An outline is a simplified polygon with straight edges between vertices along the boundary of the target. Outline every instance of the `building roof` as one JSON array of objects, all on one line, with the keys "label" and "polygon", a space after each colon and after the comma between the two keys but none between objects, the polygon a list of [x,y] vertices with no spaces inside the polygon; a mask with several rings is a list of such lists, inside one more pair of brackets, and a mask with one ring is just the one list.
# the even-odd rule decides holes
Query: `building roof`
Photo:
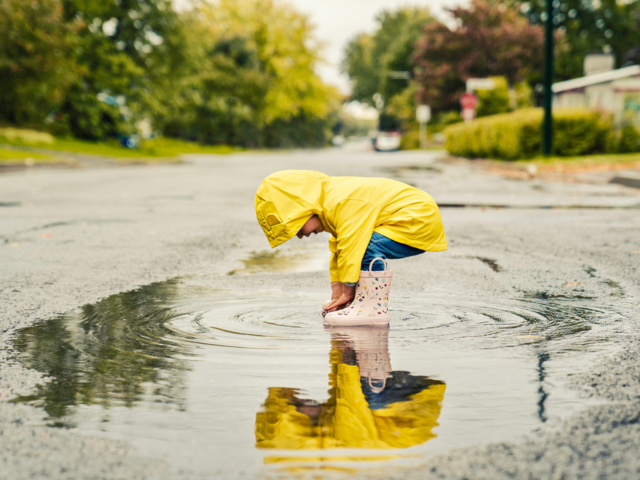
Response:
[{"label": "building roof", "polygon": [[554,93],[559,93],[569,90],[580,89],[585,87],[602,83],[605,83],[629,77],[640,76],[640,65],[635,65],[618,69],[595,74],[561,82],[556,83],[551,86]]}]

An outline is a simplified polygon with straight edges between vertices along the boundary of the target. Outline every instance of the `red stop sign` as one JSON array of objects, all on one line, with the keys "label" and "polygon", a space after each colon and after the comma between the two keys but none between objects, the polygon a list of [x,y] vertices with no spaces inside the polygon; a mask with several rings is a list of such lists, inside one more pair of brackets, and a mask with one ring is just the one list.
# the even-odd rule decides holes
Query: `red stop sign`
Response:
[{"label": "red stop sign", "polygon": [[460,97],[460,102],[463,110],[475,110],[477,106],[478,102],[478,98],[471,92],[466,92]]}]

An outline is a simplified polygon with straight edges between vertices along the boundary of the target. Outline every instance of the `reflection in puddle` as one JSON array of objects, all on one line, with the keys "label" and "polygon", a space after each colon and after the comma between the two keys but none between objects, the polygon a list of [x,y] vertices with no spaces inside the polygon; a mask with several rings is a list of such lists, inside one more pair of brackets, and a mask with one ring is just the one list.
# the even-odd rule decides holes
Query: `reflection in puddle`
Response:
[{"label": "reflection in puddle", "polygon": [[22,402],[32,402],[43,407],[53,420],[52,425],[73,426],[73,412],[78,405],[99,405],[104,408],[120,405],[131,407],[143,402],[152,402],[159,406],[181,408],[185,399],[184,384],[184,372],[189,366],[182,357],[190,350],[165,336],[164,326],[178,315],[177,311],[166,308],[166,304],[177,297],[177,281],[149,285],[137,291],[114,295],[93,305],[87,305],[69,314],[24,329],[14,344],[28,365],[52,379],[44,385],[40,385],[35,395],[18,398]]},{"label": "reflection in puddle", "polygon": [[13,399],[43,407],[48,423],[75,427],[79,432],[126,440],[145,456],[162,459],[196,476],[214,473],[221,479],[299,473],[325,477],[384,468],[406,469],[422,461],[426,452],[514,438],[585,405],[562,386],[566,375],[581,370],[600,353],[613,353],[618,335],[627,333],[627,323],[621,314],[598,305],[596,300],[531,297],[518,299],[486,299],[441,295],[396,296],[390,328],[324,328],[320,310],[324,293],[296,295],[273,292],[233,293],[192,286],[173,280],[123,293],[22,330],[15,342],[17,359],[46,376],[34,395]]},{"label": "reflection in puddle", "polygon": [[619,283],[611,280],[604,280],[602,283],[615,290],[611,294],[610,292],[610,296],[619,297],[624,297],[625,295],[624,289],[622,287]]},{"label": "reflection in puddle", "polygon": [[[341,327],[331,329],[331,339],[329,386],[329,398],[322,403],[304,398],[301,391],[293,388],[270,388],[262,410],[256,417],[256,447],[266,449],[320,450],[348,448],[371,449],[402,449],[421,444],[436,436],[432,429],[437,425],[446,386],[443,382],[401,371],[392,371],[388,346],[389,326],[379,327]],[[282,456],[264,458],[267,463],[286,461]],[[318,460],[327,458],[325,453]]]}]

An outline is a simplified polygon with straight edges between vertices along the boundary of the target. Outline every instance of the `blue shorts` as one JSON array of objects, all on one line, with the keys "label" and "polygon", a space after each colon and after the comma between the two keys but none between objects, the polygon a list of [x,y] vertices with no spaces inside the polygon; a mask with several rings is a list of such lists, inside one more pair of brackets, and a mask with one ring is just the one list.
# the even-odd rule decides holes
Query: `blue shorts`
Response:
[{"label": "blue shorts", "polygon": [[[393,259],[399,259],[418,255],[424,253],[425,251],[392,240],[374,231],[362,261],[361,270],[369,270],[370,263],[374,258]],[[384,263],[379,261],[373,264],[372,271],[380,271],[384,270]],[[353,286],[357,283],[345,283],[349,286]]]}]

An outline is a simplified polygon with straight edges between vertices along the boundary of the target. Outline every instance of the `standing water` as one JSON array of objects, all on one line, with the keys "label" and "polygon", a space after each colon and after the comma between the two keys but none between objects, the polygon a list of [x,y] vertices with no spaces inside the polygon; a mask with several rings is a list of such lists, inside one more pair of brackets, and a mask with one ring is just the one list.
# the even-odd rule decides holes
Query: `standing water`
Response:
[{"label": "standing water", "polygon": [[34,395],[15,400],[43,407],[50,424],[74,428],[84,433],[123,439],[133,444],[142,455],[158,458],[196,476],[228,478],[289,475],[336,476],[385,468],[403,469],[420,465],[428,452],[486,442],[512,439],[583,405],[562,383],[567,374],[580,370],[599,353],[615,351],[615,337],[626,331],[623,315],[593,306],[588,299],[526,298],[509,300],[490,300],[426,294],[394,298],[391,327],[324,327],[320,313],[321,295],[285,296],[277,292],[237,293],[190,286],[177,279],[115,295],[21,331],[15,343],[18,359],[47,376]]}]

